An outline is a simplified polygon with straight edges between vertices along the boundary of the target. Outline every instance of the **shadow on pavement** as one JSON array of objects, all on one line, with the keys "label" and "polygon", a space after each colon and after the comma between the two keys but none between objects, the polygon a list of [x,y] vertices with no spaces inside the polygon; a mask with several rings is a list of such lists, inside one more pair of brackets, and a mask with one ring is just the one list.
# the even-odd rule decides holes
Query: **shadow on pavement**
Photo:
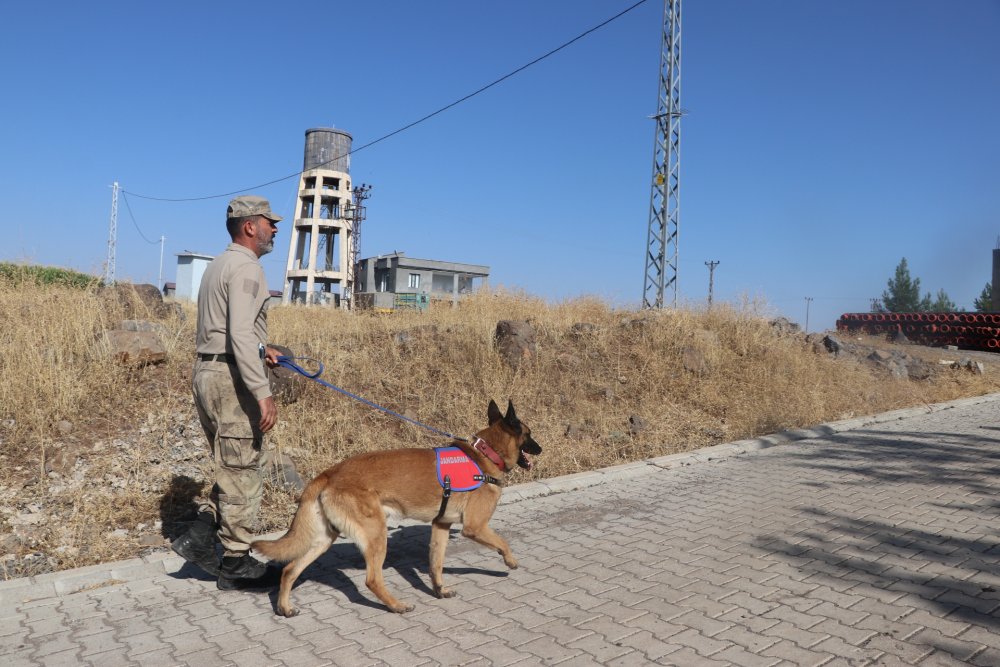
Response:
[{"label": "shadow on pavement", "polygon": [[[1000,509],[996,480],[1000,474],[1000,440],[986,435],[926,432],[851,431],[790,453],[783,464],[837,474],[834,482],[827,473],[820,481],[802,483],[810,487],[838,489],[847,497],[864,487],[871,490],[872,504],[856,514],[807,505],[796,509],[809,527],[790,534],[759,535],[752,544],[758,549],[781,557],[816,582],[844,591],[844,581],[859,583],[881,600],[896,600],[897,607],[925,609],[938,618],[990,628],[1000,627],[1000,540],[994,527],[1000,525]],[[964,659],[962,641],[942,636],[922,642],[959,660]],[[892,486],[906,487],[890,507],[878,506],[879,497],[888,497]],[[933,525],[920,525],[920,506],[927,508],[922,514],[933,518]],[[900,516],[900,510],[908,501],[915,512]]]},{"label": "shadow on pavement", "polygon": [[840,472],[857,477],[838,480],[838,484],[857,485],[870,485],[873,481],[885,483],[899,482],[933,485],[949,484],[966,486],[971,491],[995,495],[995,486],[984,481],[985,477],[1000,475],[1000,439],[977,435],[936,432],[895,432],[859,430],[841,434],[828,439],[826,444],[805,448],[797,459],[797,465],[832,472]]},{"label": "shadow on pavement", "polygon": [[[367,590],[362,591],[347,572],[354,571],[366,571],[365,561],[357,545],[352,542],[337,540],[327,552],[308,567],[296,581],[293,590],[299,588],[304,581],[317,582],[343,594],[350,603],[381,609],[385,609],[384,605]],[[434,594],[429,582],[428,565],[430,525],[400,527],[389,532],[387,544],[387,553],[384,569],[393,569],[417,592],[433,598]],[[497,577],[508,577],[506,567],[501,571],[466,567],[450,568],[447,564],[449,558],[445,556],[444,575],[472,574]],[[411,589],[393,590],[403,600],[411,593]],[[272,607],[276,610],[277,594],[277,588],[271,594]],[[459,534],[460,530],[452,529],[450,544]],[[387,582],[391,589],[396,587]]]}]

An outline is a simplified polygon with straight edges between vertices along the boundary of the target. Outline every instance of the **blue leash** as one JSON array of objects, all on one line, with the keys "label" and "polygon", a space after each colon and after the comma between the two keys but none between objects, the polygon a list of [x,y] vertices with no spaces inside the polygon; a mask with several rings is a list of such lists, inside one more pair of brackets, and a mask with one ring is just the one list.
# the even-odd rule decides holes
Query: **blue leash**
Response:
[{"label": "blue leash", "polygon": [[320,384],[343,394],[353,399],[380,411],[435,433],[453,439],[457,439],[454,435],[435,428],[395,412],[325,381],[319,378],[324,369],[324,365],[317,360],[308,358],[297,358],[311,361],[315,361],[320,368],[314,373],[310,373],[292,361],[297,357],[277,356],[278,364],[296,372]]}]

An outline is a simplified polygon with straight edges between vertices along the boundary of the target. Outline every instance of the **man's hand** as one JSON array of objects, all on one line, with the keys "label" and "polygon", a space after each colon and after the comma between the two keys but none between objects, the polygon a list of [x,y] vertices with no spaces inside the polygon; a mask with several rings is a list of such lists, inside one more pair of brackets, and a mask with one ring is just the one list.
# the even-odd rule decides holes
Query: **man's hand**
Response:
[{"label": "man's hand", "polygon": [[266,433],[277,423],[277,408],[273,396],[258,400],[261,414],[261,418],[259,426],[262,432]]},{"label": "man's hand", "polygon": [[265,350],[265,355],[264,360],[267,368],[275,368],[278,364],[278,358],[281,354],[280,350],[266,345]]}]

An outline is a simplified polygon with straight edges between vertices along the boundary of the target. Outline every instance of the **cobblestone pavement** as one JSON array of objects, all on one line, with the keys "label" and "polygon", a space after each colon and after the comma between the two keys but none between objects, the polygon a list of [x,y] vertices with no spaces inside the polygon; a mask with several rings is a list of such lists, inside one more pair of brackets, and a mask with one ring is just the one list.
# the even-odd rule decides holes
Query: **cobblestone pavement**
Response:
[{"label": "cobblestone pavement", "polygon": [[783,446],[766,446],[796,435],[712,448],[693,456],[680,456],[510,489],[493,522],[520,559],[521,568],[508,573],[498,555],[453,534],[444,575],[459,597],[440,601],[431,596],[426,573],[427,527],[404,526],[391,531],[386,583],[417,609],[403,616],[386,612],[365,589],[363,561],[352,543],[339,543],[305,573],[292,596],[302,615],[288,620],[274,615],[274,593],[222,592],[172,555],[38,577],[0,584],[0,651],[3,667],[26,665],[296,665],[657,665],[1000,665],[1000,398],[996,395],[819,429]]}]

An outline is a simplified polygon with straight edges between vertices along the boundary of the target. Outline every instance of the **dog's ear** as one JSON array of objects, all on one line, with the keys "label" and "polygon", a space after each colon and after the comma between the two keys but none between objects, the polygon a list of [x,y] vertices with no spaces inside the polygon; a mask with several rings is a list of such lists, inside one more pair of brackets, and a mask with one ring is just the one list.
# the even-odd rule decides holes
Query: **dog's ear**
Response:
[{"label": "dog's ear", "polygon": [[516,415],[514,407],[511,400],[509,398],[506,414],[504,417],[504,421],[509,425],[513,427],[520,423]]},{"label": "dog's ear", "polygon": [[495,423],[503,418],[498,407],[495,402],[491,399],[489,403],[488,410],[488,424],[492,426]]}]

